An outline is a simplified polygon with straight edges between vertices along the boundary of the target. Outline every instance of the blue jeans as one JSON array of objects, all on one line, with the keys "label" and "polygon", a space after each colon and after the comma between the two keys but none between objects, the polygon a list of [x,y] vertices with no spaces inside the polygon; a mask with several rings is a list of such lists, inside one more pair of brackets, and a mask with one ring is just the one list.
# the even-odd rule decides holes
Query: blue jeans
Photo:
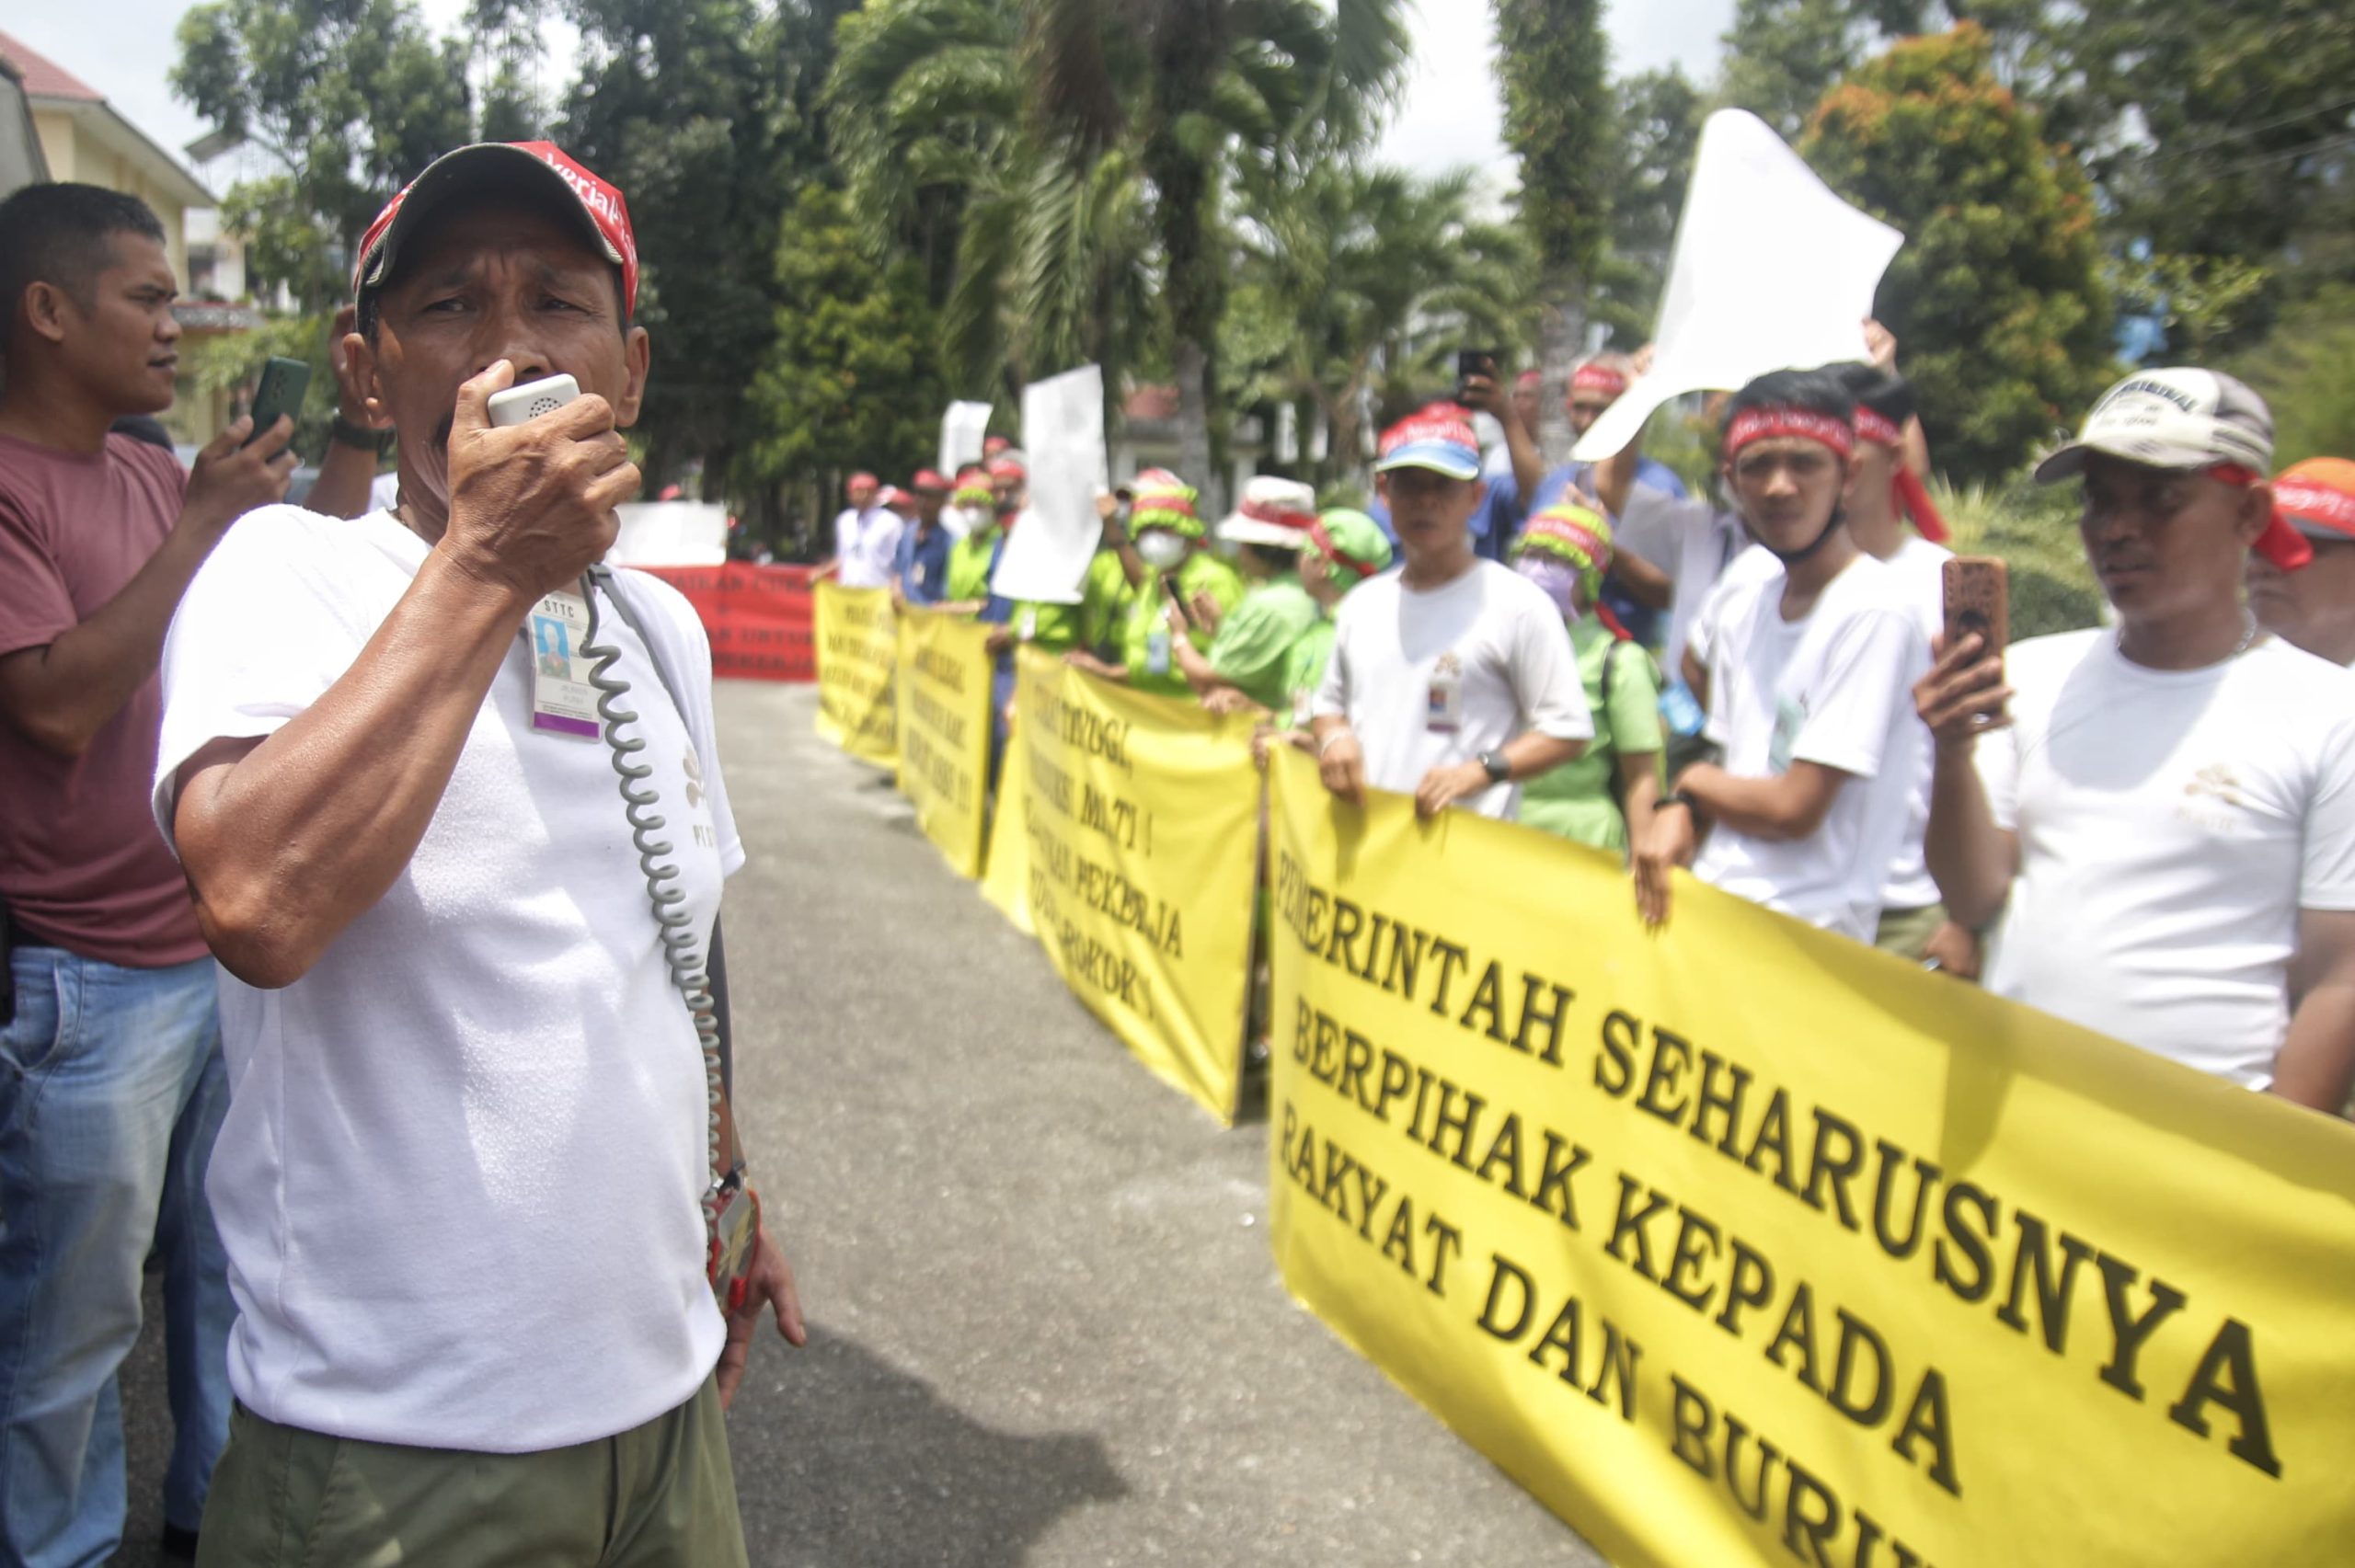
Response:
[{"label": "blue jeans", "polygon": [[13,954],[16,1014],[0,1031],[0,1564],[71,1568],[102,1564],[119,1546],[127,1505],[117,1371],[140,1333],[143,1265],[152,1248],[163,1260],[168,1393],[176,1436],[163,1499],[168,1523],[196,1528],[229,1420],[226,1343],[234,1314],[223,1252],[203,1192],[203,1176],[228,1098],[218,1026],[214,967],[209,959],[153,970],[119,967],[50,947],[29,946]]}]

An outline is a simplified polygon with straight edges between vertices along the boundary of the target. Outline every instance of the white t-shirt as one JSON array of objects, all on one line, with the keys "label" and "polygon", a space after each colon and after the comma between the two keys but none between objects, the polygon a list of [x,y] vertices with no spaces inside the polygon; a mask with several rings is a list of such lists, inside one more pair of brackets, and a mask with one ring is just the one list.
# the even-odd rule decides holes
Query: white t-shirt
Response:
[{"label": "white t-shirt", "polygon": [[1783,575],[1781,560],[1754,541],[1739,549],[1685,620],[1685,649],[1705,670],[1708,667],[1727,604],[1743,589]]},{"label": "white t-shirt", "polygon": [[[1883,910],[1919,910],[1939,902],[1940,893],[1926,866],[1924,845],[1928,816],[1933,758],[1926,730],[1916,727],[1905,737],[1913,755],[1907,770],[1913,781],[1907,822],[1881,895]],[[1909,532],[1898,551],[1884,563],[1893,575],[1901,600],[1923,635],[1924,647],[1944,629],[1943,564],[1953,553]],[[1746,588],[1783,575],[1781,562],[1755,542],[1737,555],[1716,582],[1691,623],[1688,647],[1705,669],[1729,605]]]},{"label": "white t-shirt", "polygon": [[1694,873],[1721,889],[1867,943],[1875,937],[1886,876],[1905,828],[1917,721],[1909,689],[1928,666],[1928,645],[1902,603],[1896,574],[1878,560],[1861,555],[1825,587],[1807,617],[1794,622],[1782,617],[1783,570],[1730,594],[1720,611],[1711,660],[1708,738],[1725,748],[1725,768],[1737,777],[1780,777],[1797,761],[1812,761],[1849,775],[1815,833],[1800,841],[1769,841],[1717,824],[1702,846]]},{"label": "white t-shirt", "polygon": [[[1924,844],[1927,826],[1934,761],[1929,733],[1917,720],[1907,731],[1913,752],[1906,826],[1880,898],[1885,910],[1913,910],[1939,903],[1941,895],[1926,865]],[[1908,532],[1898,551],[1885,564],[1893,575],[1903,604],[1912,614],[1925,648],[1943,631],[1945,612],[1944,564],[1954,553]],[[1912,712],[1911,691],[1903,694],[1903,705]]]},{"label": "white t-shirt", "polygon": [[1740,521],[1706,496],[1680,497],[1641,483],[1633,485],[1615,536],[1620,548],[1633,550],[1671,578],[1669,634],[1663,647],[1664,668],[1673,679],[1682,669],[1682,658],[1694,617],[1722,572],[1749,541]]},{"label": "white t-shirt", "polygon": [[2252,1089],[2268,1086],[2289,1019],[2287,967],[2296,950],[2299,910],[2355,910],[2355,675],[2269,636],[2240,657],[2201,670],[2163,672],[2131,663],[2118,651],[2116,631],[2094,629],[2015,643],[2005,659],[2014,724],[1978,741],[1977,761],[1996,824],[2016,830],[2020,863],[1988,971],[1988,989]]},{"label": "white t-shirt", "polygon": [[394,511],[398,506],[398,475],[396,470],[380,474],[372,481],[369,493],[369,505],[372,511]]},{"label": "white t-shirt", "polygon": [[[264,991],[221,973],[221,1022],[232,1094],[206,1184],[239,1312],[227,1354],[232,1390],[272,1421],[349,1438],[490,1451],[534,1451],[612,1436],[684,1403],[714,1368],[725,1330],[705,1279],[706,1088],[697,1039],[668,972],[605,744],[531,729],[533,651],[520,635],[485,699],[430,826],[398,880],[293,985]],[[164,712],[154,807],[167,839],[179,766],[214,738],[265,737],[311,706],[347,670],[425,563],[429,546],[387,513],[339,521],[282,505],[251,513],[225,536],[183,598],[162,655]],[[617,574],[687,704],[683,721],[641,643],[601,592],[598,634],[617,647],[639,738],[699,950],[706,951],[724,876],[743,863],[714,742],[707,642],[687,601],[658,579]]]},{"label": "white t-shirt", "polygon": [[[1313,712],[1345,717],[1364,750],[1366,781],[1374,788],[1412,795],[1430,768],[1470,761],[1529,730],[1563,739],[1589,739],[1594,732],[1575,657],[1561,614],[1536,585],[1499,563],[1480,558],[1470,571],[1434,590],[1414,591],[1396,571],[1363,581],[1343,597],[1335,612],[1335,643]],[[1464,803],[1484,815],[1508,820],[1518,815],[1518,785],[1496,785]]]},{"label": "white t-shirt", "polygon": [[879,505],[863,511],[846,508],[835,521],[836,559],[842,564],[837,578],[843,586],[860,589],[890,587],[904,522],[897,514]]}]

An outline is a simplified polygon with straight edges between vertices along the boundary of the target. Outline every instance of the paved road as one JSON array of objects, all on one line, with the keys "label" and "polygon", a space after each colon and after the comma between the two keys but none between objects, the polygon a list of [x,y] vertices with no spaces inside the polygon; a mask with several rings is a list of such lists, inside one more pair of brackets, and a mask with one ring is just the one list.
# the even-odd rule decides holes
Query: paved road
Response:
[{"label": "paved road", "polygon": [[[718,701],[727,776],[753,864],[729,885],[728,920],[746,1136],[801,1278],[813,1344],[799,1354],[765,1340],[730,1424],[752,1562],[784,1568],[1143,1564],[1599,1564],[1569,1531],[1291,1301],[1277,1282],[1266,1242],[1265,1126],[1223,1129],[1141,1070],[1062,987],[1039,952],[947,870],[886,782],[812,738],[809,689],[729,682]],[[144,1345],[125,1393],[134,1410],[133,1498],[151,1499],[161,1461],[160,1375]],[[134,1528],[144,1564],[153,1507]]]}]

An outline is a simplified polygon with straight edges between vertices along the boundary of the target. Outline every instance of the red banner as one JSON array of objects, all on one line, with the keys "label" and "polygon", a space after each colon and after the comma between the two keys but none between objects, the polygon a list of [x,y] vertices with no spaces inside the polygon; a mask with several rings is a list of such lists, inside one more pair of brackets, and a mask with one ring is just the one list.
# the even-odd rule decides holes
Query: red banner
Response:
[{"label": "red banner", "polygon": [[675,587],[695,605],[711,644],[716,677],[804,682],[815,680],[810,567],[730,563],[716,567],[669,567],[643,568]]}]

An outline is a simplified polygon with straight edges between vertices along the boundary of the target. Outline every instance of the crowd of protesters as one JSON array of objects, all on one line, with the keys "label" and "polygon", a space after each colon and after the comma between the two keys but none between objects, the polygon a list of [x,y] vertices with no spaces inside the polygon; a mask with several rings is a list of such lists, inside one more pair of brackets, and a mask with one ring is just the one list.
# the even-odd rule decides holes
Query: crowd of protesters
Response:
[{"label": "crowd of protesters", "polygon": [[[164,1500],[167,1548],[216,1561],[372,1560],[396,1526],[415,1543],[511,1538],[515,1560],[558,1561],[623,1524],[694,1562],[743,1562],[719,1416],[761,1308],[799,1338],[790,1270],[762,1230],[745,1296],[716,1303],[705,1277],[703,1063],[665,956],[675,920],[716,949],[720,880],[742,863],[715,752],[706,643],[683,599],[641,578],[589,588],[636,683],[667,792],[699,814],[675,919],[650,914],[601,747],[562,748],[521,620],[593,567],[638,477],[623,442],[649,373],[622,194],[546,144],[461,148],[397,196],[363,238],[335,345],[335,441],[307,509],[285,507],[292,426],[232,423],[185,471],[138,428],[171,402],[178,331],[162,227],[138,200],[78,185],[35,187],[0,205],[0,1559],[41,1564],[103,1561],[125,1514],[116,1371],[138,1333],[142,1266],[161,1256],[176,1442]],[[1003,733],[1017,648],[1056,655],[1097,679],[1256,720],[1259,745],[1301,748],[1341,802],[1375,789],[1519,823],[1619,858],[1644,919],[1672,925],[1675,872],[2245,1085],[2336,1113],[2355,1060],[2355,463],[2315,459],[2273,477],[2271,415],[2247,386],[2206,369],[2149,370],[2112,387],[2035,477],[2082,488],[2081,537],[2115,624],[2005,646],[1947,626],[1946,531],[1929,497],[1924,426],[1888,334],[1867,323],[1855,364],[1775,371],[1713,399],[1717,469],[1694,487],[1639,449],[1545,471],[1534,436],[1544,384],[1488,361],[1381,435],[1367,506],[1323,509],[1306,485],[1263,475],[1215,519],[1186,477],[1152,468],[1099,501],[1095,550],[1068,596],[1016,600],[994,588],[1009,539],[1032,521],[1025,455],[996,437],[968,469],[851,480],[828,575],[989,627]],[[1647,372],[1641,354],[1588,359],[1562,387],[1571,427],[1584,432]],[[488,417],[497,392],[561,371],[585,395],[510,429]],[[286,1522],[355,1474],[384,1516]],[[572,1135],[538,1114],[554,1102],[584,1109]]]},{"label": "crowd of protesters", "polygon": [[[1101,502],[1099,544],[1074,604],[1009,604],[985,591],[1005,533],[1026,516],[1022,454],[999,450],[955,487],[970,512],[945,608],[994,622],[1001,736],[1010,715],[1010,650],[1031,645],[1103,679],[1258,719],[1258,741],[1308,750],[1335,796],[1355,802],[1372,788],[1513,821],[1623,858],[1643,918],[1669,923],[1675,872],[2246,1085],[2335,1112],[2355,1079],[2355,463],[2315,459],[2269,483],[2272,422],[2260,398],[2231,377],[2194,368],[2144,372],[2111,389],[2036,478],[2082,486],[2084,544],[2116,624],[1993,648],[1981,630],[1948,640],[1947,531],[1930,493],[1924,429],[1890,334],[1866,321],[1855,362],[1772,372],[1707,401],[1718,457],[1713,484],[1693,488],[1640,448],[1541,472],[1534,441],[1541,378],[1468,363],[1455,390],[1382,433],[1368,509],[1321,510],[1307,485],[1263,475],[1212,525],[1184,479],[1156,468]],[[1563,391],[1570,425],[1581,435],[1646,373],[1648,355],[1598,355],[1574,367]],[[906,604],[936,603],[905,560],[892,590]],[[857,559],[865,525],[844,513],[843,570]]]}]

